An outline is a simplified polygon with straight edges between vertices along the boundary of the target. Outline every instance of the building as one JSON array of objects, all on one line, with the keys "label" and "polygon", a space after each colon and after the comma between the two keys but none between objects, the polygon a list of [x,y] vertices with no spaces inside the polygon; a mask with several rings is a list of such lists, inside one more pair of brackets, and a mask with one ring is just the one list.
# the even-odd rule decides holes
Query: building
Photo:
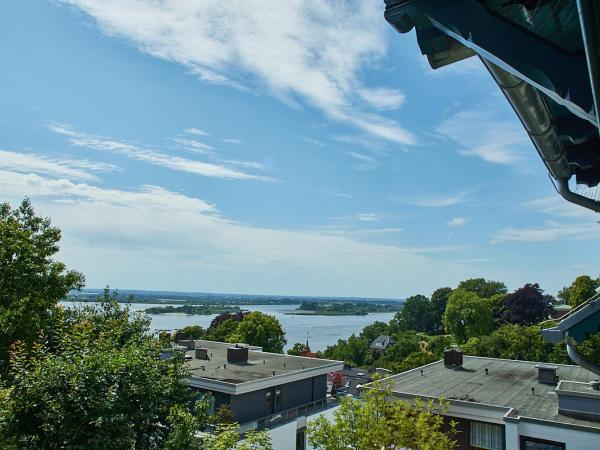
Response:
[{"label": "building", "polygon": [[384,351],[390,346],[394,345],[396,342],[393,338],[387,335],[380,335],[371,342],[370,347],[372,350],[379,351]]},{"label": "building", "polygon": [[264,352],[258,347],[200,340],[179,342],[187,347],[186,355],[190,368],[190,386],[198,391],[210,393],[214,398],[215,409],[224,404],[228,406],[241,426],[242,431],[267,429],[272,437],[274,448],[283,450],[306,449],[305,429],[307,421],[335,407],[337,403],[327,392],[327,377],[329,373],[342,370],[343,362]]},{"label": "building", "polygon": [[439,361],[386,378],[391,383],[393,394],[398,398],[412,402],[416,397],[426,400],[444,398],[449,402],[449,409],[444,415],[448,420],[456,420],[458,433],[455,437],[459,444],[458,449],[519,450],[585,450],[600,449],[600,394],[594,381],[598,376],[580,366],[539,364],[535,362],[464,356],[457,351],[444,361]]}]

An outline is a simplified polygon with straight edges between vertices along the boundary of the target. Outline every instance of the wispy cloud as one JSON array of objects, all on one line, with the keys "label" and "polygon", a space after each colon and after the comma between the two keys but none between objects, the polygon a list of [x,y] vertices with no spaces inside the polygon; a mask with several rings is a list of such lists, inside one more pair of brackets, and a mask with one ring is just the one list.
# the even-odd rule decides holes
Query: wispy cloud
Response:
[{"label": "wispy cloud", "polygon": [[66,136],[72,145],[97,150],[118,153],[133,159],[154,165],[168,168],[172,170],[205,176],[226,179],[275,181],[273,178],[244,172],[224,165],[184,158],[145,148],[132,144],[100,136],[80,132],[62,124],[50,124],[48,128],[58,134]]},{"label": "wispy cloud", "polygon": [[325,147],[325,144],[322,142],[318,140],[311,138],[303,136],[299,136],[302,140],[313,145],[315,145],[321,147]]},{"label": "wispy cloud", "polygon": [[92,180],[97,178],[93,172],[106,172],[120,169],[116,166],[109,164],[92,161],[75,159],[63,159],[51,158],[41,155],[36,154],[15,152],[4,150],[0,150],[0,168],[23,173],[35,173],[48,175],[56,177],[64,177],[81,180]]},{"label": "wispy cloud", "polygon": [[191,127],[193,128],[188,128],[184,130],[185,133],[202,136],[208,136],[210,135],[206,132],[197,128]]},{"label": "wispy cloud", "polygon": [[459,227],[463,225],[467,222],[465,218],[460,217],[456,217],[447,222],[450,227]]},{"label": "wispy cloud", "polygon": [[400,108],[406,100],[406,96],[400,91],[396,89],[382,88],[364,88],[357,91],[358,95],[366,102],[377,109],[384,110],[388,110]]},{"label": "wispy cloud", "polygon": [[373,222],[381,220],[384,217],[380,214],[376,213],[358,213],[356,216],[358,221],[367,222]]},{"label": "wispy cloud", "polygon": [[476,156],[490,163],[503,164],[513,164],[521,162],[524,158],[525,152],[523,146],[531,145],[526,133],[518,120],[499,120],[494,107],[487,106],[458,112],[438,125],[435,130],[458,147],[458,153],[468,156]]},{"label": "wispy cloud", "polygon": [[157,2],[108,0],[101,2],[93,0],[61,0],[80,9],[94,19],[102,31],[109,35],[125,38],[140,50],[156,57],[179,64],[206,82],[225,84],[244,89],[263,90],[290,104],[302,102],[319,109],[332,119],[351,124],[372,135],[391,142],[408,145],[415,144],[415,136],[396,121],[366,112],[373,106],[382,109],[401,106],[402,98],[400,92],[375,86],[366,86],[359,78],[360,73],[386,54],[386,30],[381,21],[381,6],[375,2],[330,2],[323,0],[287,3],[276,0],[237,2],[210,1],[194,2],[168,1]]},{"label": "wispy cloud", "polygon": [[543,226],[526,228],[509,227],[504,229],[492,236],[492,243],[507,242],[513,241],[520,242],[537,242],[567,240],[584,240],[591,239],[595,240],[600,239],[600,227],[597,223],[569,224],[550,222],[545,222]]},{"label": "wispy cloud", "polygon": [[358,170],[371,170],[376,168],[379,162],[374,158],[368,155],[358,152],[350,151],[345,154],[363,163],[354,167]]},{"label": "wispy cloud", "polygon": [[214,154],[214,147],[196,140],[192,139],[175,138],[173,141],[180,145],[187,150],[191,151],[195,153],[206,154]]},{"label": "wispy cloud", "polygon": [[472,193],[470,192],[462,192],[456,194],[440,197],[433,197],[416,199],[408,200],[403,201],[417,206],[430,207],[446,207],[455,205],[466,202]]},{"label": "wispy cloud", "polygon": [[221,140],[223,141],[223,142],[231,144],[241,144],[242,142],[242,141],[237,139],[231,138],[225,138]]}]

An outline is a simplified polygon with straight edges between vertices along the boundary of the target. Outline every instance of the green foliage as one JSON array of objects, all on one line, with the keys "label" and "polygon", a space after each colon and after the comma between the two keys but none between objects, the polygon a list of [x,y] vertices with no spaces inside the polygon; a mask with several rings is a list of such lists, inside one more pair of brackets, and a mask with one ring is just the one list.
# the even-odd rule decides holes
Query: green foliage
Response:
[{"label": "green foliage", "polygon": [[389,334],[389,326],[386,322],[377,321],[364,327],[360,334],[360,338],[367,340],[368,342],[372,342],[376,338],[381,335],[385,335]]},{"label": "green foliage", "polygon": [[565,287],[558,293],[558,297],[564,302],[567,303],[573,307],[575,307],[591,298],[596,293],[596,289],[600,286],[600,278],[592,278],[587,275],[581,275],[576,278],[569,287]]},{"label": "green foliage", "polygon": [[59,251],[60,230],[52,226],[50,220],[36,216],[29,200],[25,199],[19,207],[13,210],[8,203],[0,204],[0,373],[6,372],[10,346],[19,340],[29,350],[40,332],[51,322],[58,302],[66,297],[68,291],[83,288],[84,276],[77,272],[67,270],[63,263],[55,261],[52,257]]},{"label": "green foliage", "polygon": [[461,348],[464,353],[471,355],[498,358],[561,363],[569,364],[570,361],[564,349],[564,344],[554,345],[544,340],[538,326],[522,326],[514,324],[509,324],[501,327],[489,335],[470,338]]},{"label": "green foliage", "polygon": [[371,355],[369,350],[370,342],[366,339],[358,337],[353,333],[347,340],[338,340],[337,344],[333,346],[329,346],[324,352],[324,356],[327,358],[340,360],[355,366],[361,366],[369,363],[371,359]]},{"label": "green foliage", "polygon": [[310,311],[317,315],[365,315],[376,312],[392,312],[397,311],[401,308],[400,304],[378,303],[363,301],[354,303],[348,302],[341,302],[327,303],[312,301],[303,301],[297,309],[299,311]]},{"label": "green foliage", "polygon": [[299,356],[301,355],[305,348],[305,344],[301,343],[296,343],[291,347],[293,348],[288,349],[287,352],[288,355]]},{"label": "green foliage", "polygon": [[505,322],[522,325],[532,325],[540,322],[548,318],[553,310],[553,296],[543,295],[543,291],[536,282],[535,284],[526,284],[512,293],[506,295],[503,300],[503,318]]},{"label": "green foliage", "polygon": [[600,332],[598,332],[585,341],[577,345],[577,349],[584,358],[593,363],[600,366]]},{"label": "green foliage", "polygon": [[428,298],[422,295],[416,295],[406,299],[401,311],[400,311],[395,315],[392,327],[398,330],[413,330],[425,332],[433,330],[433,313],[431,304]]},{"label": "green foliage", "polygon": [[505,295],[508,291],[506,286],[503,282],[487,280],[483,278],[477,278],[465,280],[459,283],[457,290],[460,290],[474,293],[481,298],[489,298],[498,295]]},{"label": "green foliage", "polygon": [[200,326],[196,325],[190,325],[192,326],[187,326],[181,329],[180,331],[188,335],[193,339],[200,339],[204,337],[205,333],[204,329]]},{"label": "green foliage", "polygon": [[230,338],[236,331],[239,323],[233,319],[227,319],[212,328],[212,326],[207,330],[206,339],[214,341],[225,342],[229,342]]},{"label": "green foliage", "polygon": [[225,425],[237,423],[236,422],[235,418],[229,406],[225,404],[221,404],[217,410],[212,418],[213,423],[219,425]]},{"label": "green foliage", "polygon": [[248,344],[262,347],[263,351],[269,352],[282,353],[284,345],[286,344],[285,333],[280,323],[275,317],[258,311],[254,311],[244,317],[242,321],[237,327],[234,333],[227,338],[228,342],[242,342]]},{"label": "green foliage", "polygon": [[419,340],[415,332],[404,332],[395,336],[396,343],[385,350],[378,361],[378,365],[391,370],[397,371],[396,369],[409,354],[420,351]]},{"label": "green foliage", "polygon": [[186,380],[187,371],[181,354],[166,360],[159,360],[160,345],[149,333],[149,319],[122,308],[114,301],[107,301],[98,306],[88,306],[75,310],[64,310],[56,319],[53,328],[46,331],[42,340],[29,349],[23,344],[16,345],[11,360],[10,383],[11,401],[0,405],[0,438],[9,444],[21,449],[80,448],[130,448],[149,449],[159,447],[168,436],[169,428],[164,426],[174,407],[188,405],[193,397]]},{"label": "green foliage", "polygon": [[432,319],[433,330],[441,330],[443,326],[443,317],[446,307],[448,299],[452,291],[451,287],[444,287],[436,289],[432,294],[430,301],[431,305]]},{"label": "green foliage", "polygon": [[453,335],[459,343],[465,342],[468,338],[478,336],[489,334],[493,328],[492,312],[488,300],[481,298],[476,293],[460,290],[456,290],[449,296],[447,307],[444,316],[444,325],[447,332]]},{"label": "green foliage", "polygon": [[331,421],[322,416],[309,423],[307,431],[309,441],[316,449],[333,450],[358,449],[363,450],[388,450],[402,448],[437,450],[448,450],[454,448],[455,444],[452,437],[454,433],[454,425],[451,425],[451,433],[442,432],[443,418],[439,413],[447,410],[448,404],[442,401],[425,403],[417,400],[414,406],[399,400],[390,400],[391,394],[390,387],[379,381],[372,384],[364,391],[362,400],[346,397],[340,400],[340,407],[333,413],[335,418]]}]

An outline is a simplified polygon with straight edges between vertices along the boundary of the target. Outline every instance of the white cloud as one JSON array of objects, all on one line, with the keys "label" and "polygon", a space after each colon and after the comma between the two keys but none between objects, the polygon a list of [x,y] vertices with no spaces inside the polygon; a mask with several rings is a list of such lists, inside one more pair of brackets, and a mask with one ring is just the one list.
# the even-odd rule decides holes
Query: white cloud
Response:
[{"label": "white cloud", "polygon": [[458,227],[463,225],[466,223],[466,219],[461,217],[456,217],[447,222],[450,227]]},{"label": "white cloud", "polygon": [[521,204],[520,207],[553,216],[567,218],[585,218],[595,220],[599,219],[597,213],[585,208],[573,204],[565,200],[557,194],[548,197],[544,197],[532,200]]},{"label": "white cloud", "polygon": [[206,132],[197,128],[195,128],[191,127],[193,128],[188,128],[183,131],[186,133],[196,135],[204,136],[208,136],[210,135]]},{"label": "white cloud", "polygon": [[214,147],[193,139],[187,139],[177,138],[173,141],[182,146],[186,149],[191,151],[195,153],[208,154],[213,154]]},{"label": "white cloud", "polygon": [[355,166],[355,170],[372,170],[376,168],[379,162],[374,158],[368,155],[358,152],[350,151],[345,154],[361,162],[361,164]]},{"label": "white cloud", "polygon": [[322,111],[330,118],[352,124],[374,136],[400,144],[414,144],[416,138],[395,121],[364,112],[367,107],[397,107],[400,103],[400,92],[364,86],[357,75],[384,56],[387,48],[385,25],[382,21],[382,6],[376,2],[332,2],[317,0],[308,2],[254,1],[180,1],[108,0],[100,2],[93,0],[61,0],[80,9],[93,18],[104,33],[126,39],[142,51],[156,57],[182,65],[204,81],[231,85],[242,89],[263,90],[290,104],[298,104],[300,100]]},{"label": "white cloud", "polygon": [[382,219],[382,215],[381,214],[373,213],[358,213],[356,216],[357,220],[364,222],[371,222],[378,221]]},{"label": "white cloud", "polygon": [[243,142],[237,139],[229,138],[225,138],[221,140],[223,141],[223,142],[231,144],[240,144]]},{"label": "white cloud", "polygon": [[600,238],[600,225],[593,223],[566,224],[553,222],[546,222],[543,226],[526,228],[521,228],[511,227],[501,230],[492,237],[492,243],[507,242],[511,241],[522,242],[537,242],[567,240],[584,240],[591,239],[595,240]]},{"label": "white cloud", "polygon": [[[135,190],[105,189],[64,179],[52,179],[34,174],[0,171],[0,191],[13,203],[28,195],[42,215],[51,215],[53,222],[64,230],[60,257],[71,267],[81,270],[87,275],[89,286],[101,286],[108,283],[115,287],[130,288],[248,292],[342,295],[398,296],[406,292],[428,290],[431,285],[446,285],[464,277],[472,271],[459,264],[440,264],[426,254],[433,249],[414,249],[391,245],[369,243],[358,240],[360,235],[333,235],[326,232],[264,228],[243,224],[223,218],[211,203],[157,186],[144,186]],[[395,229],[380,229],[380,233],[400,231]]]},{"label": "white cloud", "polygon": [[365,101],[372,106],[377,109],[383,110],[396,109],[402,106],[406,100],[406,97],[403,93],[396,89],[382,88],[363,88],[357,91],[358,95]]},{"label": "white cloud", "polygon": [[54,132],[68,137],[71,144],[77,146],[97,150],[118,153],[133,159],[173,170],[211,177],[226,179],[276,181],[270,177],[251,174],[222,165],[179,157],[156,151],[108,138],[80,132],[62,124],[51,124],[47,127]]},{"label": "white cloud", "polygon": [[61,159],[51,158],[41,155],[0,150],[0,168],[23,173],[35,173],[48,175],[56,177],[65,177],[83,180],[92,180],[98,178],[92,172],[104,172],[118,170],[118,167],[114,165],[91,161],[74,159]]},{"label": "white cloud", "polygon": [[460,193],[443,197],[438,197],[424,198],[411,200],[407,200],[406,202],[417,206],[430,207],[446,207],[456,205],[467,201],[471,193],[469,192],[462,192]]},{"label": "white cloud", "polygon": [[436,131],[451,141],[459,147],[458,152],[463,155],[480,157],[487,162],[501,164],[514,164],[522,161],[524,157],[522,145],[532,146],[524,129],[516,119],[510,121],[499,120],[493,107],[487,106],[458,112],[437,126]]}]

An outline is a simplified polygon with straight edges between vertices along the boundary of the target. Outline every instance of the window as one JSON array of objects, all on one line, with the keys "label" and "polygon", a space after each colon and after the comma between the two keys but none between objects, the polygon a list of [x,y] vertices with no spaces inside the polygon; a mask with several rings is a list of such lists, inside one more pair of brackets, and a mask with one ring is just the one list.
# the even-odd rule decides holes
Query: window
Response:
[{"label": "window", "polygon": [[281,399],[282,401],[281,394],[281,386],[277,386],[275,390],[275,404],[277,405],[281,405]]},{"label": "window", "polygon": [[565,450],[565,444],[557,442],[523,436],[521,436],[520,442],[521,440],[520,449],[523,450]]},{"label": "window", "polygon": [[302,428],[297,430],[296,437],[296,450],[305,450],[306,446],[305,445],[306,442],[305,433],[306,428]]},{"label": "window", "polygon": [[470,443],[471,449],[482,450],[504,450],[504,427],[501,425],[474,421],[470,423]]}]

